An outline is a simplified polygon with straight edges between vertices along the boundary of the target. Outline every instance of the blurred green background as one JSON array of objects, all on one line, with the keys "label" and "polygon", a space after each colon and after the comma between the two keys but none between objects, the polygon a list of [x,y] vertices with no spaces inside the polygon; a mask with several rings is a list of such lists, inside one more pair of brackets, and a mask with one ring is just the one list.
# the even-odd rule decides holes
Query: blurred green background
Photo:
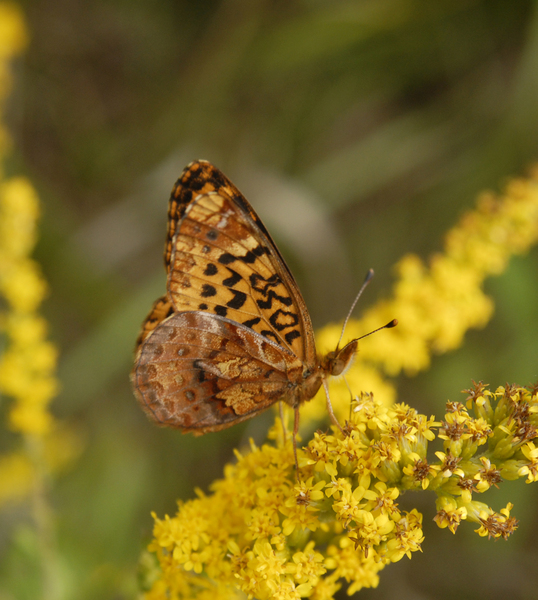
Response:
[{"label": "blurred green background", "polygon": [[[28,174],[44,202],[40,241],[36,253],[52,290],[44,308],[61,355],[62,392],[53,406],[56,415],[78,428],[85,450],[73,469],[56,482],[52,495],[68,598],[113,600],[135,597],[137,560],[151,534],[151,512],[174,513],[176,499],[193,497],[196,485],[205,490],[248,437],[263,441],[271,415],[199,439],[152,426],[137,405],[128,382],[135,337],[152,301],[164,292],[163,248],[168,195],[185,164],[202,157],[219,166],[246,195],[266,224],[296,276],[317,327],[343,318],[368,268],[376,269],[376,278],[361,301],[358,311],[390,293],[393,264],[408,251],[424,257],[441,248],[443,235],[486,188],[497,189],[538,159],[538,4],[530,0],[226,0],[222,1],[118,0],[30,0],[22,3],[32,40],[27,53],[15,65],[16,86],[7,115],[17,150],[9,170]],[[475,536],[472,525],[463,523],[455,536],[433,524],[434,494],[408,495],[400,503],[424,511],[425,552],[383,570],[379,589],[360,592],[361,597],[381,599],[529,599],[538,597],[538,489],[517,481],[485,498],[497,510],[511,500],[521,527],[509,541],[494,543]],[[485,330],[469,332],[462,350],[435,359],[429,372],[399,380],[399,400],[440,418],[446,399],[461,400],[460,390],[481,379],[495,387],[509,381],[525,384],[538,380],[538,250],[512,261],[507,272],[486,284],[496,303],[496,315]],[[1,540],[0,572],[16,594],[1,599],[34,597],[20,570],[32,573],[32,553],[23,534]]]}]

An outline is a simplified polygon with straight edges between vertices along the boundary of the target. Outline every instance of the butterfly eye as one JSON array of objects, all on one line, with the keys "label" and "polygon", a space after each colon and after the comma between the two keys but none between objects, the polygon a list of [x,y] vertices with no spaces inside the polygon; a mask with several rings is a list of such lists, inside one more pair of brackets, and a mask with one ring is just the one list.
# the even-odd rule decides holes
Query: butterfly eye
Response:
[{"label": "butterfly eye", "polygon": [[333,376],[337,376],[343,374],[348,369],[351,364],[353,357],[357,350],[358,344],[358,340],[352,340],[343,348],[335,353],[333,352],[334,357],[330,359],[328,372]]}]

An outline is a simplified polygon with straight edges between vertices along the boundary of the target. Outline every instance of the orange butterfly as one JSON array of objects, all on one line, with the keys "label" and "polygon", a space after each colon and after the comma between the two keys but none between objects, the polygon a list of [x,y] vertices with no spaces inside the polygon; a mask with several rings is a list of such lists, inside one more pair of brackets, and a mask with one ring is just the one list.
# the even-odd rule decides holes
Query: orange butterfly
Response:
[{"label": "orange butterfly", "polygon": [[219,170],[206,161],[197,161],[188,165],[172,191],[168,215],[168,232],[164,255],[167,274],[167,293],[155,303],[144,323],[137,344],[135,366],[131,376],[136,395],[146,413],[159,424],[200,435],[225,428],[254,416],[281,400],[295,409],[294,446],[298,425],[299,405],[313,398],[323,383],[327,393],[327,406],[332,420],[340,427],[331,408],[327,385],[328,377],[344,373],[357,349],[357,339],[321,358],[317,356],[311,319],[295,280],[262,222],[242,194]]}]

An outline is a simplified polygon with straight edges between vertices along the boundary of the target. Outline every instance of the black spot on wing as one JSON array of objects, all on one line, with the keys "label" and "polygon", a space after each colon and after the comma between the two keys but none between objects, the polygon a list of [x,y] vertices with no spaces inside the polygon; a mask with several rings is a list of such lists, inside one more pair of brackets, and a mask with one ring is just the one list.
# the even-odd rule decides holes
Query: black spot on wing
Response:
[{"label": "black spot on wing", "polygon": [[280,345],[281,345],[281,341],[278,337],[273,331],[267,330],[263,330],[259,333],[264,337],[271,338]]},{"label": "black spot on wing", "polygon": [[225,304],[230,308],[239,309],[246,303],[247,295],[243,292],[231,289],[231,291],[234,297],[230,300]]},{"label": "black spot on wing", "polygon": [[221,255],[218,260],[220,263],[225,265],[230,264],[236,261],[237,259],[236,257],[231,254],[226,252]]},{"label": "black spot on wing", "polygon": [[301,335],[299,331],[294,329],[286,334],[284,336],[287,342],[290,346],[294,339],[301,336]]},{"label": "black spot on wing", "polygon": [[267,300],[262,300],[260,299],[256,301],[259,308],[264,309],[271,309],[273,299],[277,300],[286,306],[292,306],[292,299],[287,296],[281,296],[275,293],[274,290],[270,290],[267,295]]},{"label": "black spot on wing", "polygon": [[281,280],[277,273],[266,279],[257,273],[252,273],[249,278],[249,281],[253,289],[254,289],[260,293],[265,297],[265,300],[258,299],[257,302],[258,306],[263,309],[270,309],[272,306],[272,300],[275,299],[279,301],[286,306],[292,306],[292,299],[288,296],[282,296],[276,293],[272,288],[278,286],[281,282]]},{"label": "black spot on wing", "polygon": [[200,383],[205,381],[205,378],[206,372],[201,361],[201,360],[198,359],[193,361],[193,367],[198,370],[197,378]]},{"label": "black spot on wing", "polygon": [[203,284],[202,289],[201,296],[205,298],[215,296],[217,293],[215,287],[209,284]]},{"label": "black spot on wing", "polygon": [[262,256],[265,254],[269,254],[269,249],[263,246],[259,245],[252,249],[248,251],[244,256],[238,257],[243,263],[251,264],[255,262],[257,258]]},{"label": "black spot on wing", "polygon": [[204,275],[208,276],[212,276],[218,273],[218,269],[216,265],[212,263],[208,263],[204,271]]},{"label": "black spot on wing", "polygon": [[226,318],[228,310],[227,307],[220,305],[216,305],[214,309],[214,312],[218,315]]},{"label": "black spot on wing", "polygon": [[258,324],[261,320],[261,318],[259,317],[255,317],[255,318],[248,320],[242,323],[245,326],[251,328],[255,325]]},{"label": "black spot on wing", "polygon": [[228,270],[231,274],[231,276],[227,278],[222,281],[223,285],[227,286],[228,287],[233,287],[243,278],[237,272],[233,270],[228,268]]}]

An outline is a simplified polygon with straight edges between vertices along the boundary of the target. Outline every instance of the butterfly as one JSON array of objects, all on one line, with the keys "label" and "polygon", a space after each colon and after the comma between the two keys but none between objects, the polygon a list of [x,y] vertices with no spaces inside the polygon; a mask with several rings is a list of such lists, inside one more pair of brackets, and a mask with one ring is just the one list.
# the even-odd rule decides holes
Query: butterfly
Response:
[{"label": "butterfly", "polygon": [[263,223],[242,194],[219,170],[206,160],[189,163],[174,187],[169,202],[167,235],[164,258],[167,275],[166,294],[156,301],[143,324],[136,348],[135,366],[131,376],[135,394],[147,415],[157,423],[199,435],[225,428],[255,416],[280,400],[295,409],[294,443],[295,461],[297,466],[296,436],[298,428],[300,405],[314,397],[323,384],[326,391],[329,414],[340,429],[330,404],[327,379],[345,372],[357,350],[358,339],[322,357],[317,356],[311,318],[294,278]]}]

